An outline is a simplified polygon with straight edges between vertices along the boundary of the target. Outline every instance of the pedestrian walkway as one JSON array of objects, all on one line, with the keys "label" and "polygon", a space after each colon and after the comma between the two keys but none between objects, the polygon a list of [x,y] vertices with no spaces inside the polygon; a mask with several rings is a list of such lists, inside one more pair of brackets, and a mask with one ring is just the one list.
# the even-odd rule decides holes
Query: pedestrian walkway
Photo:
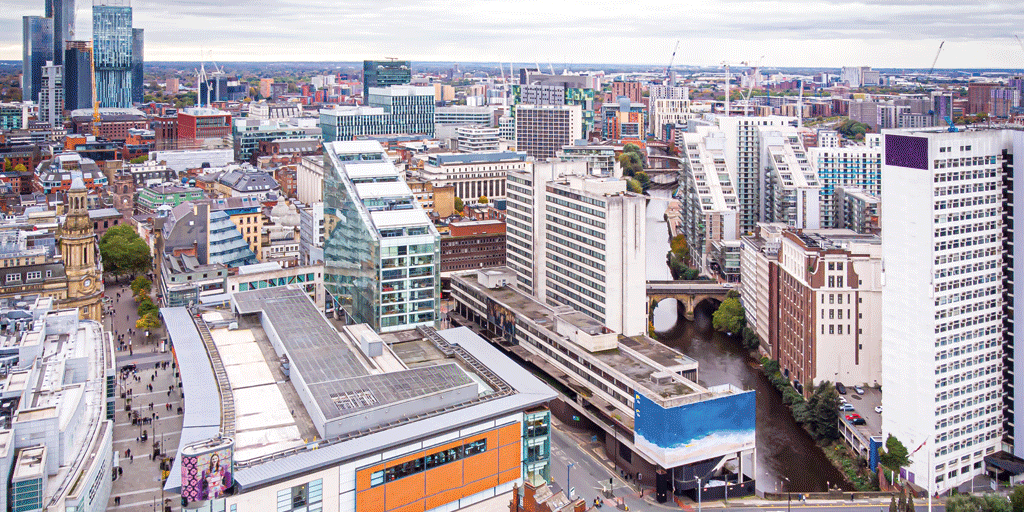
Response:
[{"label": "pedestrian walkway", "polygon": [[112,486],[108,510],[131,512],[181,511],[178,495],[166,496],[163,492],[163,482],[177,451],[183,422],[179,382],[170,352],[159,352],[159,340],[164,337],[164,328],[160,328],[147,339],[143,332],[134,332],[137,319],[137,305],[131,296],[131,289],[126,285],[108,284],[104,294],[112,300],[105,304],[104,324],[114,337],[114,347],[120,347],[119,341],[125,341],[124,349],[115,352],[118,369],[135,364],[135,370],[119,373],[118,378],[113,438],[115,465],[118,475]]}]

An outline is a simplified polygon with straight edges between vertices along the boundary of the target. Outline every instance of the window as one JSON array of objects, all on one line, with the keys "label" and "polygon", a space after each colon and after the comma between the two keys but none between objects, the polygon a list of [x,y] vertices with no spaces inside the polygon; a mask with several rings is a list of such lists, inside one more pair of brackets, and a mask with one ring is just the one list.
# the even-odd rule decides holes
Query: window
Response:
[{"label": "window", "polygon": [[41,279],[42,275],[41,271],[30,271],[25,274],[26,281]]},{"label": "window", "polygon": [[322,479],[318,479],[307,483],[278,491],[278,512],[318,512],[322,510]]},{"label": "window", "polygon": [[13,274],[7,274],[6,277],[5,282],[8,284],[16,283],[20,283],[21,281],[21,274],[15,273],[11,273]]}]

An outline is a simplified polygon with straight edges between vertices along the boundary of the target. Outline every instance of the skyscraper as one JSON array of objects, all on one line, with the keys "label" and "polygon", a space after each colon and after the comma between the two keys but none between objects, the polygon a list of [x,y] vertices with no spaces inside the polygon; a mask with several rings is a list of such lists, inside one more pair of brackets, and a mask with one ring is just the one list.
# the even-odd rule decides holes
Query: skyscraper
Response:
[{"label": "skyscraper", "polygon": [[48,61],[53,62],[53,19],[34,16],[24,16],[23,21],[23,90],[22,97],[24,101],[38,101],[38,95],[41,89],[42,77],[42,69]]},{"label": "skyscraper", "polygon": [[368,61],[364,61],[363,72],[363,102],[366,106],[370,104],[369,98],[370,94],[369,89],[372,87],[388,87],[394,85],[403,85],[411,83],[411,65],[410,61]]},{"label": "skyscraper", "polygon": [[1015,272],[1022,265],[1013,229],[1013,195],[1021,185],[1014,177],[1013,153],[1024,149],[1022,132],[1007,130],[975,130],[951,133],[943,129],[885,131],[885,162],[882,172],[882,239],[885,274],[882,303],[883,436],[893,435],[909,447],[928,442],[907,468],[909,480],[940,494],[985,472],[985,458],[1007,448],[1020,457],[1024,445],[1014,442],[1019,421],[1013,419],[1013,402],[1022,382],[1014,380],[1021,357],[1013,357],[1016,326],[1014,318]]},{"label": "skyscraper", "polygon": [[63,113],[65,107],[63,77],[63,66],[47,62],[42,71],[42,87],[39,96],[39,120],[47,123],[54,128],[62,125],[64,120]]},{"label": "skyscraper", "polygon": [[132,28],[132,103],[142,103],[143,99],[144,83],[144,65],[143,54],[144,40],[144,29],[138,28]]},{"label": "skyscraper", "polygon": [[64,58],[64,90],[65,110],[92,108],[91,72],[90,63],[90,49],[92,45],[90,41],[67,41],[65,45]]},{"label": "skyscraper", "polygon": [[583,122],[581,105],[542,105],[522,104],[516,108],[516,148],[537,159],[543,159],[555,157],[558,151],[581,137]]},{"label": "skyscraper", "polygon": [[97,97],[101,107],[127,108],[132,106],[132,75],[133,59],[132,54],[133,46],[132,13],[128,0],[94,0],[93,9],[93,36]]},{"label": "skyscraper", "polygon": [[53,63],[56,65],[63,65],[63,60],[66,41],[73,40],[75,29],[75,0],[46,0],[45,5],[45,9],[46,17],[52,19],[53,27]]}]

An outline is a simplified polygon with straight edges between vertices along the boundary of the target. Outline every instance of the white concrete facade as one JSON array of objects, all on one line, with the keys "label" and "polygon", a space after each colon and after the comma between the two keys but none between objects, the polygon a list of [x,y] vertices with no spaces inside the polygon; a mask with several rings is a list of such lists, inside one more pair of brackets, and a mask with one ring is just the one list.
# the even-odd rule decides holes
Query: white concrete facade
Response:
[{"label": "white concrete facade", "polygon": [[996,130],[963,132],[894,130],[885,132],[887,158],[907,165],[885,165],[882,174],[882,202],[891,206],[882,210],[885,277],[882,299],[884,413],[882,426],[883,436],[894,435],[912,450],[926,440],[928,444],[908,468],[920,486],[932,478],[932,491],[942,492],[984,472],[983,457],[1000,450],[1003,433],[1003,329],[1004,283],[1002,274],[1004,214],[1002,196],[1003,150],[1010,149],[1010,132]]},{"label": "white concrete facade", "polygon": [[296,170],[296,194],[299,201],[308,205],[320,202],[323,203],[323,183],[324,169],[322,156],[311,156],[302,158]]}]

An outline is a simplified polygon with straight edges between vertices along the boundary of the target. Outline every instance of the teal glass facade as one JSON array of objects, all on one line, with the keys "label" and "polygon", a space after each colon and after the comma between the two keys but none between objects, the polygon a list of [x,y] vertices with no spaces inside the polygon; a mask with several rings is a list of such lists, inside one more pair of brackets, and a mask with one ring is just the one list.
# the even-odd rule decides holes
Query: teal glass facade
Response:
[{"label": "teal glass facade", "polygon": [[372,61],[366,60],[363,64],[363,99],[364,104],[368,104],[369,100],[369,87],[386,87],[394,85],[402,85],[411,83],[411,61]]},{"label": "teal glass facade", "polygon": [[120,108],[128,108],[132,106],[132,78],[134,37],[132,27],[132,8],[124,5],[93,5],[93,37],[97,98],[101,107]]},{"label": "teal glass facade", "polygon": [[550,481],[550,411],[546,409],[539,411],[529,412],[524,415],[522,448],[523,472],[523,480],[535,485]]},{"label": "teal glass facade", "polygon": [[42,88],[42,69],[48,61],[53,61],[53,19],[34,16],[24,16],[23,21],[23,100],[28,101],[38,102],[38,95]]}]

